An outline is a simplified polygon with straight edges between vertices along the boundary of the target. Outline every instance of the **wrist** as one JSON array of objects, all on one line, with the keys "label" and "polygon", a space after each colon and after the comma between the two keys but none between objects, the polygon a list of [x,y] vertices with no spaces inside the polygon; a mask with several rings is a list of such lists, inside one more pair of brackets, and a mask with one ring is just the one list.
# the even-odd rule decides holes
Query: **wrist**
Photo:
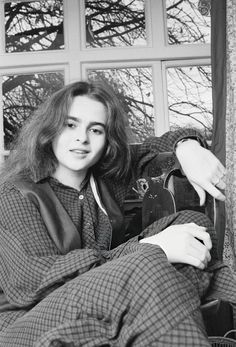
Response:
[{"label": "wrist", "polygon": [[191,143],[191,142],[194,143],[198,143],[196,144],[200,145],[199,141],[197,139],[189,138],[185,138],[183,139],[182,139],[176,143],[176,149],[181,145],[184,143],[188,143],[186,142]]},{"label": "wrist", "polygon": [[193,145],[193,147],[197,146],[201,146],[197,139],[188,138],[184,138],[186,139],[183,139],[177,142],[175,150],[177,156],[178,154],[178,152],[186,147],[190,147],[190,149]]}]

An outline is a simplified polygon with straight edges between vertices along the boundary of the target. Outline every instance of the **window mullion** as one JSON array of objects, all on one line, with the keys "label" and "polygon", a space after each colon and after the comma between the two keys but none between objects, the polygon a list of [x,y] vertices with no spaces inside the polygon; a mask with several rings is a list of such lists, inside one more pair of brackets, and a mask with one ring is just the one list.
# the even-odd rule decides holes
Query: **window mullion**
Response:
[{"label": "window mullion", "polygon": [[65,35],[66,51],[68,54],[69,76],[69,81],[77,80],[81,79],[81,37],[84,33],[84,29],[81,23],[80,14],[80,6],[83,1],[74,0],[66,1],[64,0],[64,29]]},{"label": "window mullion", "polygon": [[154,103],[155,125],[155,135],[160,136],[164,133],[169,130],[168,106],[167,97],[166,78],[165,73],[163,73],[162,65],[161,61],[159,61],[153,64],[153,79],[154,99]]},{"label": "window mullion", "polygon": [[159,0],[158,1],[154,0],[150,0],[150,5],[151,11],[149,11],[151,25],[152,39],[152,47],[154,48],[155,52],[162,52],[165,48],[165,44],[164,15],[164,11],[163,2]]}]

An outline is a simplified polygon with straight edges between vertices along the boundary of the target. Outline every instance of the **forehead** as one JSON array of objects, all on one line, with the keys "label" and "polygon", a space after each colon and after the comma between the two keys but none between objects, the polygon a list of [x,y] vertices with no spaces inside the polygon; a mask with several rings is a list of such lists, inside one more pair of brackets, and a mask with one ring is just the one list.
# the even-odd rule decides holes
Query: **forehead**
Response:
[{"label": "forehead", "polygon": [[87,96],[77,96],[73,98],[73,100],[71,106],[69,110],[69,116],[76,118],[80,121],[90,121],[88,122],[94,121],[98,122],[98,121],[105,124],[107,120],[107,114],[106,107],[99,101],[93,99]]}]

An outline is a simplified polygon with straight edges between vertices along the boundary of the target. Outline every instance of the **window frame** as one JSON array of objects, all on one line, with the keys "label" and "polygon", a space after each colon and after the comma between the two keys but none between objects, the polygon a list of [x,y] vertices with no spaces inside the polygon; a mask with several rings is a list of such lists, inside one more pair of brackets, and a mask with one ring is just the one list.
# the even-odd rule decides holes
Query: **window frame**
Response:
[{"label": "window frame", "polygon": [[[64,36],[65,46],[64,50],[8,53],[4,53],[5,37],[4,3],[12,1],[6,0],[0,0],[0,82],[3,75],[10,73],[18,74],[27,72],[35,73],[42,71],[56,71],[62,68],[64,69],[65,79],[66,84],[86,77],[86,69],[91,66],[95,67],[114,66],[119,67],[152,66],[153,76],[154,105],[155,123],[154,129],[157,137],[168,130],[168,105],[166,85],[166,77],[165,72],[167,67],[177,63],[179,67],[187,61],[193,65],[201,64],[204,61],[210,62],[211,53],[210,44],[169,45],[167,42],[165,26],[165,0],[145,0],[146,29],[148,40],[147,46],[100,48],[90,48],[85,46],[85,22],[84,15],[85,7],[84,0],[64,0]],[[3,108],[2,93],[0,90],[0,158],[6,154],[3,147]],[[36,0],[14,0],[18,2],[31,1]]]},{"label": "window frame", "polygon": [[[9,75],[21,75],[42,73],[53,72],[59,72],[64,74],[64,79],[65,83],[69,83],[69,79],[68,66],[66,65],[61,65],[57,65],[31,66],[27,67],[23,67],[19,69],[17,69],[17,71],[12,67],[4,70],[4,74],[0,72],[0,82],[2,85],[2,80],[4,76]],[[2,156],[6,156],[9,154],[9,150],[6,150],[4,146],[4,131],[3,122],[2,120],[0,123],[0,164],[2,160]],[[0,118],[3,120],[3,99],[1,94],[0,99]]]},{"label": "window frame", "polygon": [[211,64],[211,59],[209,58],[203,58],[201,59],[196,59],[178,60],[174,60],[164,61],[161,63],[162,67],[162,74],[163,90],[162,88],[163,93],[162,96],[164,100],[164,113],[165,123],[166,127],[162,129],[163,130],[159,132],[159,135],[161,135],[165,132],[169,130],[170,127],[169,122],[169,111],[168,98],[167,77],[167,72],[166,72],[168,68],[176,68],[181,67],[196,66],[201,65],[210,66]]}]

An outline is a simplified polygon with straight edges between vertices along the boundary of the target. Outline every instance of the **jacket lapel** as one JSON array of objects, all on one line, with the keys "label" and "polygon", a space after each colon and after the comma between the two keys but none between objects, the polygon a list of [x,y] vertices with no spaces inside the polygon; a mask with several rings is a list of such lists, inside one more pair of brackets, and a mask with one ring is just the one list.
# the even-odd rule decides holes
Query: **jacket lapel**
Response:
[{"label": "jacket lapel", "polygon": [[62,254],[65,254],[74,249],[81,248],[81,238],[79,233],[68,214],[54,192],[50,186],[47,182],[39,184],[35,184],[34,182],[19,181],[13,183],[21,192],[25,196],[35,204],[39,209],[42,217],[49,233],[52,239]]},{"label": "jacket lapel", "polygon": [[[28,181],[18,181],[13,183],[21,192],[25,196],[35,204],[39,209],[42,217],[49,233],[52,239],[62,254],[65,254],[71,250],[81,248],[81,237],[79,233],[68,214],[53,191],[48,182],[38,184]],[[95,188],[93,188],[94,196],[100,208],[102,208],[103,212],[107,214],[112,226],[112,235],[111,248],[114,248],[125,241],[125,234],[124,217],[120,208],[114,199],[108,187],[102,179],[99,178],[94,181]]]}]

